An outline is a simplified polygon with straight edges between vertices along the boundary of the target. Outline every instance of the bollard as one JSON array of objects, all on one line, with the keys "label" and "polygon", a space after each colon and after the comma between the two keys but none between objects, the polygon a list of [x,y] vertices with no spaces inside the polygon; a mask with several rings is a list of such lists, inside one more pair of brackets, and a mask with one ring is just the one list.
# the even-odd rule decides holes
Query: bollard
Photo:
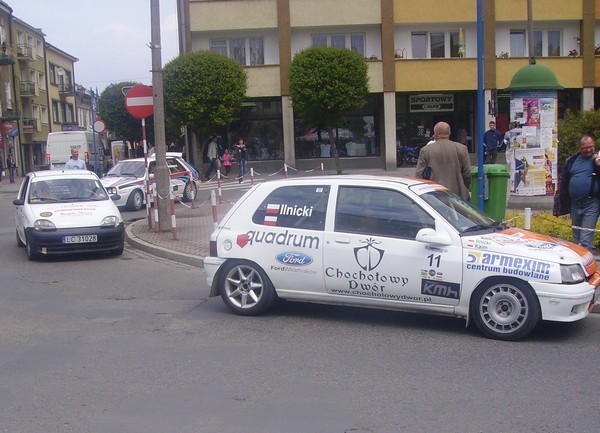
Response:
[{"label": "bollard", "polygon": [[158,209],[158,194],[154,188],[153,198],[154,212],[153,210],[155,225],[154,223],[155,231],[155,232],[159,232],[160,230],[159,214]]},{"label": "bollard", "polygon": [[324,165],[322,162],[320,165],[321,175],[324,175]]},{"label": "bollard", "polygon": [[251,181],[251,185],[254,185],[254,171],[252,167],[251,167],[250,171]]},{"label": "bollard", "polygon": [[172,190],[171,189],[170,196],[170,209],[171,217],[172,231],[172,235],[174,240],[177,240],[176,218],[175,211],[175,205],[174,194]]},{"label": "bollard", "polygon": [[288,168],[287,164],[284,163],[284,168],[285,178],[288,178]]},{"label": "bollard", "polygon": [[213,226],[215,230],[218,226],[217,208],[216,199],[216,195],[214,190],[211,190],[211,203],[213,222]]},{"label": "bollard", "polygon": [[189,177],[189,181],[195,188],[195,193],[192,199],[191,207],[192,209],[196,209],[198,207],[196,202],[196,198],[198,194],[198,191],[195,183],[193,180],[192,173],[190,172],[188,172]]},{"label": "bollard", "polygon": [[531,208],[525,208],[524,211],[524,227],[526,230],[530,230],[531,228]]},{"label": "bollard", "polygon": [[222,194],[221,181],[221,172],[219,168],[217,170],[217,188],[219,200],[219,204],[223,202]]}]

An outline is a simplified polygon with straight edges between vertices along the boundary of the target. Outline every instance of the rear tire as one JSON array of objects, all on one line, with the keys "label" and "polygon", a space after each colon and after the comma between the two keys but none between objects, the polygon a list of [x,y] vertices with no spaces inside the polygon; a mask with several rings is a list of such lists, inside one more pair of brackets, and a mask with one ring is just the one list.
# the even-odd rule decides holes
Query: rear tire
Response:
[{"label": "rear tire", "polygon": [[481,332],[488,337],[495,339],[510,341],[525,337],[537,326],[541,319],[541,309],[537,298],[532,288],[524,282],[516,279],[507,279],[493,278],[479,286],[472,295],[470,309],[475,323]]},{"label": "rear tire", "polygon": [[183,196],[183,198],[182,198],[184,202],[190,202],[194,200],[196,198],[197,194],[197,188],[194,182],[188,182],[185,186]]},{"label": "rear tire", "polygon": [[134,211],[138,211],[142,209],[144,203],[143,193],[141,190],[137,189],[133,191],[132,191],[128,199],[126,207],[130,210]]}]

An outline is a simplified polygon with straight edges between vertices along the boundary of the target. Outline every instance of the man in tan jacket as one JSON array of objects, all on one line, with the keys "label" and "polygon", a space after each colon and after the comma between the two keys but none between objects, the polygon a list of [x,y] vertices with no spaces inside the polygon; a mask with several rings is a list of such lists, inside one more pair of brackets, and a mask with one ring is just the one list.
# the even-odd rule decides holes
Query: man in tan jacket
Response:
[{"label": "man in tan jacket", "polygon": [[416,178],[425,178],[424,173],[427,166],[431,172],[429,179],[446,187],[451,191],[467,200],[469,199],[470,169],[470,161],[467,148],[463,144],[449,140],[451,131],[449,125],[444,122],[440,122],[435,125],[434,130],[435,142],[424,147],[420,151],[416,169]]}]

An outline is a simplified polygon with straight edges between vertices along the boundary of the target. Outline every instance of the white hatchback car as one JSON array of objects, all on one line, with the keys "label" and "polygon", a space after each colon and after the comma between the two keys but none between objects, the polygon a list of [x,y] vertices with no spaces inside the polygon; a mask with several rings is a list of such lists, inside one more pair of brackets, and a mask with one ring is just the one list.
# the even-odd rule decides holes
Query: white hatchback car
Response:
[{"label": "white hatchback car", "polygon": [[258,184],[246,193],[225,216],[210,238],[210,256],[203,261],[211,296],[220,295],[227,306],[238,315],[253,315],[265,312],[277,298],[448,315],[472,320],[487,337],[514,341],[530,333],[541,320],[568,322],[584,319],[599,295],[600,276],[594,256],[582,246],[515,228],[508,228],[481,213],[469,203],[437,184],[410,178],[369,176],[333,176],[281,180]]},{"label": "white hatchback car", "polygon": [[[140,210],[145,202],[145,158],[135,158],[118,162],[100,181],[111,195],[117,194],[121,197],[114,203],[127,210]],[[166,152],[167,163],[170,173],[170,181],[172,189],[176,197],[188,202],[195,199],[200,182],[200,174],[198,170],[183,159],[181,153],[173,152]],[[155,154],[148,157],[148,167],[150,186],[154,185]]]},{"label": "white hatchback car", "polygon": [[90,171],[76,170],[33,171],[24,176],[17,198],[12,202],[16,207],[15,217],[16,229],[16,238],[18,246],[26,248],[28,258],[32,260],[42,256],[89,252],[105,252],[116,255],[122,254],[124,249],[124,225],[120,212],[102,185],[97,175]]}]

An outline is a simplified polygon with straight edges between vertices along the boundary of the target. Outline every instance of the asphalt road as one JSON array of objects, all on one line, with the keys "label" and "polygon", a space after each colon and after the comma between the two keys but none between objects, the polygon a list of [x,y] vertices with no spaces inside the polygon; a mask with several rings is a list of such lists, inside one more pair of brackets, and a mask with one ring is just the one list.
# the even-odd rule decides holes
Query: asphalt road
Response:
[{"label": "asphalt road", "polygon": [[596,383],[600,356],[600,314],[574,324],[544,324],[526,340],[512,344],[486,339],[459,319],[298,303],[282,303],[264,317],[241,317],[230,314],[219,298],[208,298],[203,270],[156,258],[127,247],[122,257],[85,257],[29,262],[23,250],[16,247],[11,201],[13,197],[0,191],[0,432],[14,433],[65,432],[113,433],[134,432],[153,433],[382,432],[593,432],[600,426],[599,390]]}]

